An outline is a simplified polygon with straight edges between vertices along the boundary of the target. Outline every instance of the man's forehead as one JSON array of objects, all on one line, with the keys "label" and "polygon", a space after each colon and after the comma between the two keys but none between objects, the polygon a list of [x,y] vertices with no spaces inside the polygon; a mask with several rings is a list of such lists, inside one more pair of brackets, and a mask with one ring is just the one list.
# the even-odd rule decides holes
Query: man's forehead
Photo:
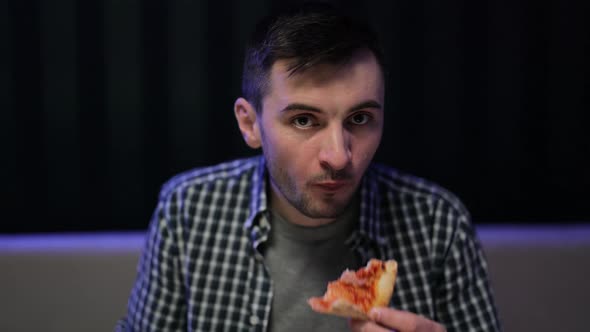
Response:
[{"label": "man's forehead", "polygon": [[297,86],[305,84],[321,84],[333,80],[345,79],[352,67],[360,65],[373,66],[377,69],[382,79],[383,75],[382,69],[373,53],[367,49],[362,49],[355,52],[348,58],[335,63],[330,63],[326,62],[316,64],[310,67],[294,72],[291,69],[296,60],[292,59],[280,59],[274,62],[271,68],[270,82],[276,83],[284,83],[293,86]]}]

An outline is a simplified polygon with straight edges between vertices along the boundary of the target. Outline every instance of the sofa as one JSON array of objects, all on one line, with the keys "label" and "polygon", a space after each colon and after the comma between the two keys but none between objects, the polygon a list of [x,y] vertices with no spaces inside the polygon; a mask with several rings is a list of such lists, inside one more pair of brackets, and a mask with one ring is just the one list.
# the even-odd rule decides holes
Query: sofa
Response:
[{"label": "sofa", "polygon": [[[118,319],[125,314],[126,302],[135,277],[136,268],[144,237],[143,231],[117,233],[0,235],[0,331],[78,331],[95,332],[112,331]],[[504,330],[508,332],[531,331],[539,332],[548,331],[589,331],[585,319],[590,311],[590,227],[582,224],[545,226],[519,225],[478,225],[477,232],[488,260],[491,280]]]}]

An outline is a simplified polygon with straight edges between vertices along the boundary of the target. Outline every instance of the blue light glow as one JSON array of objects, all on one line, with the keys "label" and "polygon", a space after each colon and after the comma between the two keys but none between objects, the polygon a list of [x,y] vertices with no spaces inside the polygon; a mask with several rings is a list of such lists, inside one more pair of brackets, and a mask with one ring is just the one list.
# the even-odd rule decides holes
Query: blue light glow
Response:
[{"label": "blue light glow", "polygon": [[497,246],[516,246],[514,247],[543,246],[590,246],[590,224],[570,224],[560,225],[556,224],[546,225],[483,225],[477,226],[477,233],[484,247]]},{"label": "blue light glow", "polygon": [[[95,233],[34,234],[18,235],[0,235],[0,252],[7,253],[20,253],[85,252],[139,252],[143,246],[145,236],[145,232],[99,232]],[[484,247],[495,246],[532,246],[539,245],[572,246],[581,245],[590,246],[590,224],[568,225],[555,225],[480,225],[476,227],[478,235]]]},{"label": "blue light glow", "polygon": [[63,252],[106,252],[110,251],[117,252],[140,251],[144,243],[145,232],[123,232],[119,233],[111,232],[103,233],[74,233],[52,234],[0,235],[0,252],[13,252],[17,253],[22,252],[40,253]]}]

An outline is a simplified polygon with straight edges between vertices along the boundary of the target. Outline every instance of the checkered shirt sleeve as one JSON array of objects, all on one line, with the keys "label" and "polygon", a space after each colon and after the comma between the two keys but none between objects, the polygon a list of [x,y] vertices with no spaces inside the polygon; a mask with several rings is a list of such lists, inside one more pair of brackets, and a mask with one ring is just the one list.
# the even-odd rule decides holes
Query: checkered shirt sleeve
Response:
[{"label": "checkered shirt sleeve", "polygon": [[[425,316],[444,325],[449,332],[501,331],[501,329],[488,276],[486,260],[471,223],[468,211],[456,196],[437,185],[422,179],[405,174],[379,164],[368,171],[363,197],[363,211],[361,215],[361,229],[368,229],[366,244],[359,247],[361,254],[386,259],[392,258],[398,261],[398,275],[391,306]],[[367,253],[364,248],[376,248]]]},{"label": "checkered shirt sleeve", "polygon": [[432,241],[435,246],[433,256],[433,276],[437,279],[434,297],[435,311],[435,319],[445,325],[448,331],[497,331],[501,330],[488,277],[486,261],[473,228],[469,220],[469,215],[465,210],[441,200],[434,207],[434,224],[447,229],[440,229],[438,241]]},{"label": "checkered shirt sleeve", "polygon": [[138,268],[138,272],[134,288],[128,303],[128,310],[125,331],[186,331],[186,311],[185,296],[186,291],[181,273],[182,267],[180,256],[178,232],[174,228],[176,224],[177,195],[172,194],[163,196],[154,213]]},{"label": "checkered shirt sleeve", "polygon": [[118,323],[117,331],[263,331],[268,320],[271,296],[270,281],[266,273],[263,262],[253,248],[244,224],[250,210],[252,180],[259,165],[259,157],[226,163],[209,168],[199,169],[179,175],[163,186],[157,208],[152,219],[138,268],[137,278],[130,296],[126,318]]}]

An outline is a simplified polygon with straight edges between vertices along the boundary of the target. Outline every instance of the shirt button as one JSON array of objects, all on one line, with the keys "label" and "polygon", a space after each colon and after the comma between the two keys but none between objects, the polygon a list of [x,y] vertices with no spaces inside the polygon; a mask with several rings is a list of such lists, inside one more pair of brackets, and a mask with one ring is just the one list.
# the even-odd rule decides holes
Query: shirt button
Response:
[{"label": "shirt button", "polygon": [[255,315],[251,315],[249,319],[249,321],[251,325],[256,325],[260,323],[259,318]]}]

